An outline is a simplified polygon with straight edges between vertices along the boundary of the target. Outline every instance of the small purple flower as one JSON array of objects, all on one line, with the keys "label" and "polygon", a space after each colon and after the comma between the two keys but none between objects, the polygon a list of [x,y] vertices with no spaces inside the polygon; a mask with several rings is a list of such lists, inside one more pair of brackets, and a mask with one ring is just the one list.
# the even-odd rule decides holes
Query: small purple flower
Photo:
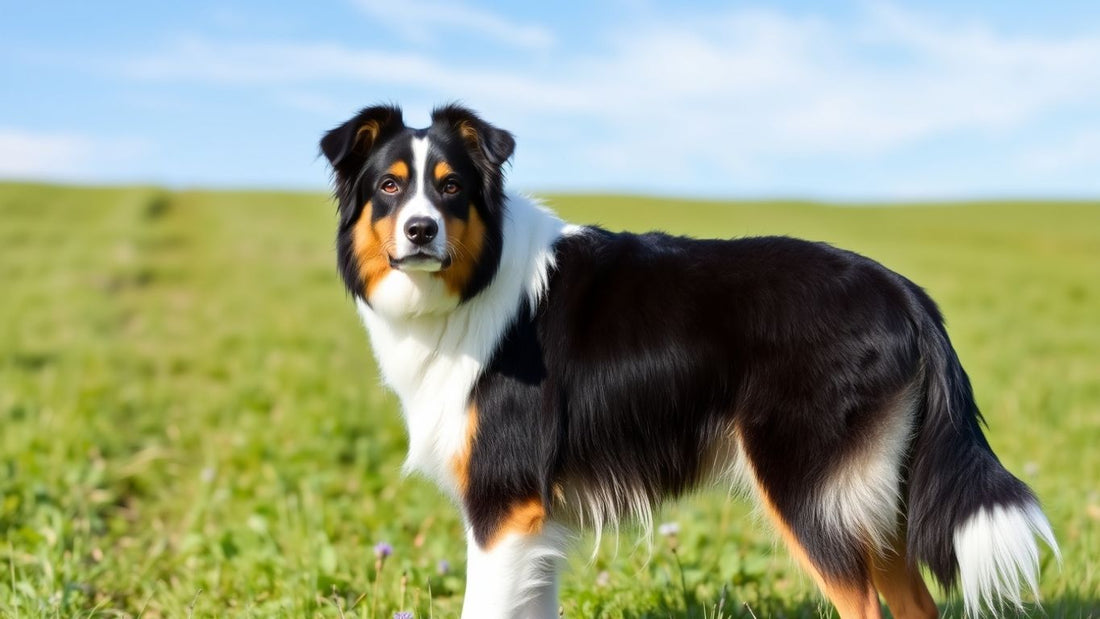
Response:
[{"label": "small purple flower", "polygon": [[437,567],[437,573],[441,575],[445,575],[449,573],[450,569],[449,561],[443,559],[438,562]]},{"label": "small purple flower", "polygon": [[667,522],[659,525],[658,530],[659,534],[666,537],[670,537],[678,535],[680,531],[680,525],[676,522]]},{"label": "small purple flower", "polygon": [[414,619],[414,614],[410,611],[400,611],[393,614],[393,619]]},{"label": "small purple flower", "polygon": [[393,547],[387,542],[378,542],[374,547],[374,552],[376,557],[380,559],[384,559],[390,556],[393,552]]}]

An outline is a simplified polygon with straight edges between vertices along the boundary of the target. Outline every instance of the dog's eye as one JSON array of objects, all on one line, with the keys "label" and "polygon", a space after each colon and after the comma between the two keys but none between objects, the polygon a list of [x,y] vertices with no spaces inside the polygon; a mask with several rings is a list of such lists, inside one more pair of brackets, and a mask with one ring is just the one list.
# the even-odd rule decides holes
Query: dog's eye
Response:
[{"label": "dog's eye", "polygon": [[445,182],[442,188],[442,193],[449,195],[453,195],[458,193],[461,188],[458,183],[453,180],[449,180]]},{"label": "dog's eye", "polygon": [[380,188],[384,193],[391,194],[396,194],[399,190],[399,185],[392,179],[387,179],[381,184]]}]

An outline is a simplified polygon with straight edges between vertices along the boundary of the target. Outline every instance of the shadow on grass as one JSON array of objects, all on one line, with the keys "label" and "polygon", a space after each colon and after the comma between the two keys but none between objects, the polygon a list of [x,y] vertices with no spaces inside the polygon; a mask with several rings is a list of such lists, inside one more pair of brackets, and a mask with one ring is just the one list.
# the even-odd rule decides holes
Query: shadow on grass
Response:
[{"label": "shadow on grass", "polygon": [[[691,604],[686,612],[682,605],[670,603],[666,601],[655,603],[649,608],[608,616],[620,616],[626,619],[761,619],[769,618],[784,619],[823,619],[836,616],[832,608],[819,599],[807,597],[799,599],[789,600],[770,598],[749,602],[732,599],[722,599],[706,605],[700,604]],[[594,616],[604,616],[598,612]]]},{"label": "shadow on grass", "polygon": [[[832,619],[839,616],[834,608],[820,600],[807,598],[799,600],[785,601],[771,599],[758,603],[733,602],[717,603],[707,607],[694,606],[685,612],[682,607],[660,602],[651,608],[622,614],[623,619]],[[1046,602],[1042,606],[1026,605],[1023,612],[1009,610],[984,617],[1060,619],[1100,619],[1100,597],[1089,596],[1064,595]],[[966,614],[961,601],[938,604],[941,619],[966,619]],[[883,605],[883,618],[893,617]],[[603,616],[597,612],[596,617]]]},{"label": "shadow on grass", "polygon": [[1076,619],[1080,618],[1091,619],[1100,619],[1100,598],[1093,596],[1088,598],[1082,597],[1061,597],[1043,605],[1044,614],[1035,616],[1044,616],[1050,619]]},{"label": "shadow on grass", "polygon": [[[1031,604],[1026,605],[1023,613],[1010,610],[997,614],[996,617],[1015,617],[1053,619],[1100,619],[1100,596],[1090,595],[1063,594],[1043,602],[1042,606]],[[940,604],[941,617],[945,619],[966,617],[962,603],[956,600],[948,604]]]}]

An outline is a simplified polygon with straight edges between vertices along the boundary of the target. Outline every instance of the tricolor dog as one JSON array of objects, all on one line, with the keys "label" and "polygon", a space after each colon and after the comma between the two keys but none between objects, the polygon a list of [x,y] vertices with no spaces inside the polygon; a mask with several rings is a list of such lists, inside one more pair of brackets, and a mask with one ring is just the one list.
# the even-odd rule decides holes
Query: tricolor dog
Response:
[{"label": "tricolor dog", "polygon": [[514,150],[514,137],[461,106],[437,108],[427,129],[406,128],[398,107],[370,107],[322,137],[321,150],[332,166],[339,209],[338,268],[366,326],[385,382],[400,398],[409,434],[408,468],[430,477],[459,504],[468,530],[468,578],[463,617],[556,617],[558,568],[573,532],[628,521],[649,525],[654,506],[711,482],[739,484],[753,496],[793,554],[844,618],[881,617],[880,594],[896,617],[935,617],[938,612],[917,567],[923,565],[944,587],[960,589],[970,614],[1020,601],[1020,581],[1036,590],[1040,538],[1056,550],[1054,536],[1033,492],[1001,465],[985,439],[971,387],[933,302],[919,286],[865,257],[820,243],[781,237],[700,240],[657,233],[635,234],[567,224],[533,200],[505,191],[503,168]]}]

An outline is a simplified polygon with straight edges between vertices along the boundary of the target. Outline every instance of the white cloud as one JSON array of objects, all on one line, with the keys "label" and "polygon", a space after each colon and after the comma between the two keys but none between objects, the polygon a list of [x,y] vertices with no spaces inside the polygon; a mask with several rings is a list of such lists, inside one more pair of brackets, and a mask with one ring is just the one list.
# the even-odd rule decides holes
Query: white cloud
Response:
[{"label": "white cloud", "polygon": [[[520,71],[450,65],[430,56],[413,53],[357,49],[329,43],[287,43],[223,44],[196,37],[184,37],[176,40],[162,52],[134,59],[114,59],[100,64],[100,69],[123,72],[127,77],[157,81],[184,80],[251,87],[256,85],[295,86],[353,82],[387,87],[404,87],[430,92],[441,98],[461,98],[472,93],[489,100],[536,106],[540,109],[579,106],[580,99],[588,99],[569,85],[559,86]],[[315,92],[301,97],[320,97]]]},{"label": "white cloud", "polygon": [[[998,153],[1003,161],[1025,161],[1023,152],[1032,147],[1028,129],[1069,109],[1100,110],[1100,33],[1058,38],[1003,33],[983,24],[946,21],[884,3],[866,5],[862,13],[846,18],[799,15],[775,9],[732,9],[704,14],[678,13],[657,19],[628,17],[607,26],[596,46],[555,45],[552,60],[537,52],[555,43],[550,32],[467,6],[420,1],[388,6],[373,0],[355,0],[374,19],[387,20],[413,38],[457,26],[519,48],[515,53],[462,61],[409,45],[398,51],[323,42],[224,43],[197,37],[177,40],[162,51],[136,59],[111,60],[112,69],[143,80],[215,82],[230,87],[270,87],[285,104],[318,112],[348,111],[375,100],[349,101],[332,93],[354,84],[382,99],[400,102],[461,99],[556,157],[536,184],[560,186],[581,175],[576,170],[607,169],[603,177],[621,185],[639,173],[636,162],[642,153],[660,153],[669,178],[705,170],[763,186],[788,174],[790,161],[868,161],[938,140],[998,141],[1019,152]],[[1028,166],[1058,166],[1059,159],[1035,156]],[[1091,142],[1076,149],[1091,154]]]},{"label": "white cloud", "polygon": [[473,80],[475,86],[498,79],[512,77],[510,73],[472,68],[451,67],[429,56],[415,53],[357,49],[331,43],[265,43],[229,44],[214,42],[198,37],[181,37],[162,52],[114,64],[131,77],[154,80],[186,79],[207,82],[242,84],[314,83],[329,80],[353,80],[370,83],[442,85],[446,87]]},{"label": "white cloud", "polygon": [[428,0],[405,0],[399,4],[382,0],[355,0],[355,5],[377,22],[399,29],[406,37],[418,43],[429,43],[435,34],[452,35],[456,32],[466,32],[488,38],[510,46],[531,50],[549,49],[553,44],[554,38],[551,32],[543,27],[520,23],[483,9],[454,2],[435,2]]},{"label": "white cloud", "polygon": [[[943,132],[959,130],[1004,130],[1064,102],[1100,96],[1100,36],[1066,40],[1014,38],[976,27],[942,24],[888,5],[877,5],[853,25],[759,10],[733,10],[720,15],[690,16],[659,22],[627,23],[607,34],[609,44],[603,53],[571,53],[564,49],[555,65],[534,70],[520,62],[501,62],[491,58],[480,64],[452,64],[439,55],[351,48],[333,44],[219,44],[196,38],[181,40],[161,54],[123,63],[126,71],[137,77],[161,79],[185,78],[234,83],[316,84],[324,81],[343,80],[431,91],[441,97],[472,97],[496,107],[522,106],[534,112],[562,111],[641,130],[657,115],[675,116],[680,132],[711,134],[721,128],[757,151],[872,152]],[[523,30],[465,8],[416,2],[401,9],[405,22],[462,19],[497,23],[501,30]],[[393,6],[360,0],[360,5],[392,15]]]},{"label": "white cloud", "polygon": [[60,170],[78,168],[85,164],[93,151],[91,142],[87,139],[79,136],[60,134],[42,134],[13,129],[0,128],[0,176],[9,177],[36,177]]},{"label": "white cloud", "polygon": [[[763,154],[875,153],[925,138],[963,131],[996,132],[1016,127],[1064,103],[1100,100],[1100,37],[1075,40],[1021,40],[929,22],[919,16],[880,8],[852,28],[826,22],[798,20],[778,13],[734,12],[721,19],[633,28],[631,36],[622,36],[605,66],[587,76],[585,89],[604,101],[622,101],[605,115],[637,127],[655,110],[677,115],[677,125],[685,123],[695,132],[728,136],[742,149]],[[868,43],[860,34],[869,30],[878,33],[879,41]]]},{"label": "white cloud", "polygon": [[11,178],[44,178],[78,180],[100,180],[100,173],[116,166],[136,161],[153,150],[151,144],[146,140],[123,137],[106,140],[75,134],[25,131],[21,129],[0,127],[0,177]]}]

